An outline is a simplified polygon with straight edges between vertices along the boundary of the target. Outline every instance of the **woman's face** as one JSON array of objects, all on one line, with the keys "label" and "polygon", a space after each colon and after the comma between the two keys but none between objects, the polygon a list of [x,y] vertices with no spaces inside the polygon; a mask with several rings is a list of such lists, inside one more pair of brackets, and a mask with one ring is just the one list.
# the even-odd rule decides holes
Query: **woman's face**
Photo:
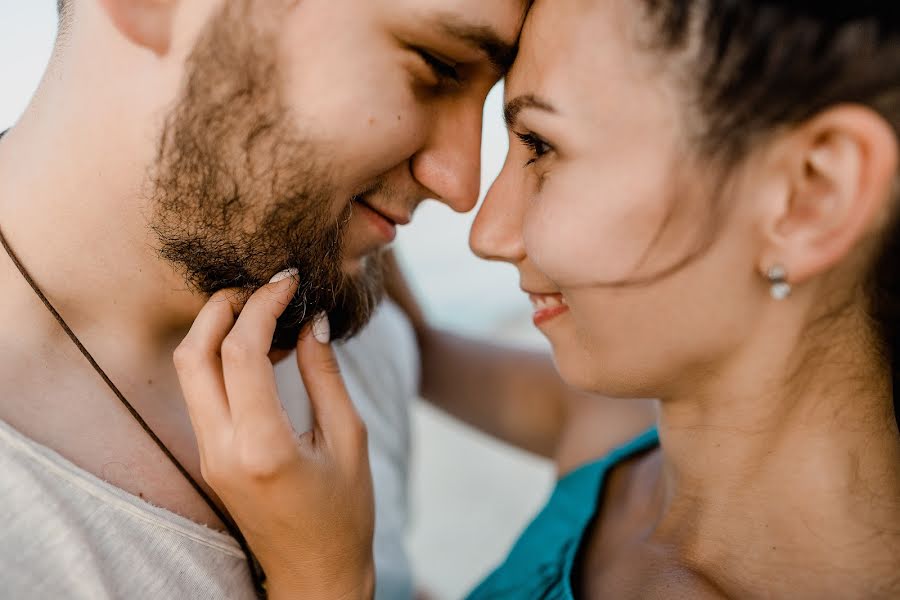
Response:
[{"label": "woman's face", "polygon": [[[623,397],[666,396],[688,378],[717,369],[738,351],[739,342],[748,334],[767,293],[757,270],[752,198],[766,190],[751,189],[734,176],[725,191],[713,199],[717,177],[692,160],[683,95],[656,56],[640,45],[651,25],[644,23],[640,3],[633,0],[537,0],[524,28],[519,57],[505,85],[511,147],[503,170],[490,191],[471,233],[472,248],[482,257],[510,262],[520,270],[521,285],[535,303],[535,322],[551,342],[561,375],[574,386]],[[713,234],[717,237],[711,249],[669,276],[658,276],[681,262]]]}]

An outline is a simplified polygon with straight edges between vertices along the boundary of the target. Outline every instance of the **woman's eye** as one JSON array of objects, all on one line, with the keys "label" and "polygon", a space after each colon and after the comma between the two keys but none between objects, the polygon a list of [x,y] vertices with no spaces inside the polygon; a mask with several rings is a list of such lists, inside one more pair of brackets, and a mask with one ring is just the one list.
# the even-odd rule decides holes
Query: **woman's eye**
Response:
[{"label": "woman's eye", "polygon": [[544,156],[553,150],[552,146],[549,143],[532,133],[515,133],[522,144],[526,146],[531,154],[531,158],[526,163],[527,167],[539,161]]},{"label": "woman's eye", "polygon": [[416,51],[425,63],[432,71],[440,83],[446,83],[456,85],[461,82],[461,76],[458,70],[457,66],[430,53],[421,49],[416,49]]}]

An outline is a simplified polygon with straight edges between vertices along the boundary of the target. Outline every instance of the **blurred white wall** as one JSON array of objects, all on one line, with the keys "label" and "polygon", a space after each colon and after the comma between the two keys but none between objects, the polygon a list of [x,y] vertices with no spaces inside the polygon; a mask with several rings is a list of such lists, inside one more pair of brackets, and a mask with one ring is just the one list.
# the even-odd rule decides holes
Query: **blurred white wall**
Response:
[{"label": "blurred white wall", "polygon": [[12,124],[24,109],[37,86],[50,56],[56,31],[56,0],[0,0],[0,130],[4,130]]},{"label": "blurred white wall", "polygon": [[[413,478],[413,529],[409,545],[420,582],[436,599],[460,598],[504,553],[521,528],[541,504],[553,480],[550,465],[478,435],[423,405],[415,409],[416,443]],[[530,325],[531,306],[518,288],[517,275],[512,267],[479,261],[467,248],[468,231],[475,213],[460,216],[437,202],[427,202],[417,213],[414,224],[402,231],[395,247],[430,318],[439,325],[487,338],[543,346],[543,342]],[[0,131],[12,125],[21,114],[37,86],[50,55],[56,28],[55,0],[0,0]],[[501,168],[507,150],[507,137],[502,121],[502,89],[499,85],[490,95],[485,109],[482,184],[484,193]]]}]

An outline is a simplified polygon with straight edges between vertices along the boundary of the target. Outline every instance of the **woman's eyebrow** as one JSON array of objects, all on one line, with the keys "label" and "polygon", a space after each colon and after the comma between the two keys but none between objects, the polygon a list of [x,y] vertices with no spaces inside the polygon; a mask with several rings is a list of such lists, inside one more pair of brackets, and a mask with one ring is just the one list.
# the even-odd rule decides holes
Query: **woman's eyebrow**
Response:
[{"label": "woman's eyebrow", "polygon": [[558,113],[550,102],[533,94],[525,94],[517,97],[506,103],[504,110],[504,116],[507,128],[512,129],[516,126],[520,113],[527,108],[531,108],[540,110],[554,114]]}]

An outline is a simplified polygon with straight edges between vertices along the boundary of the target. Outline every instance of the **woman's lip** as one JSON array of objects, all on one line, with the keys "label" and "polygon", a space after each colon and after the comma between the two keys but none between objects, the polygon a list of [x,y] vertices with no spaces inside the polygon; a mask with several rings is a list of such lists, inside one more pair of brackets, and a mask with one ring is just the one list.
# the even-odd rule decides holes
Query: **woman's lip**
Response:
[{"label": "woman's lip", "polygon": [[569,307],[563,295],[559,293],[553,293],[549,294],[531,292],[529,297],[535,308],[533,319],[534,324],[538,326],[551,320],[569,311]]},{"label": "woman's lip", "polygon": [[385,239],[387,243],[393,242],[396,238],[397,234],[396,224],[385,217],[362,201],[355,201],[356,208],[367,217]]},{"label": "woman's lip", "polygon": [[547,308],[535,311],[533,315],[533,321],[535,326],[539,326],[569,311],[569,306],[564,305]]}]

